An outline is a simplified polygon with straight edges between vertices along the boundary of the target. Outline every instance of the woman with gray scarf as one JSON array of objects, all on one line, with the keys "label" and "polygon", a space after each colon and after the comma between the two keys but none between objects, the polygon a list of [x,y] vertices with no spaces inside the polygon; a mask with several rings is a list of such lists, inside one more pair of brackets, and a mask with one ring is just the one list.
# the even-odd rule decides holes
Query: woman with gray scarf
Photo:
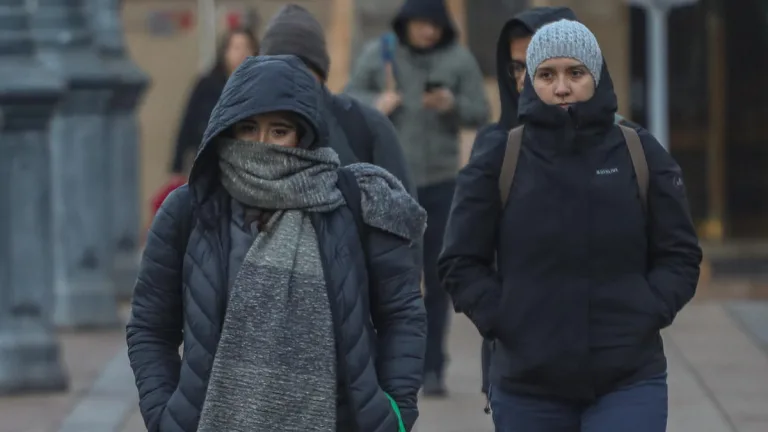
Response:
[{"label": "woman with gray scarf", "polygon": [[[135,291],[128,331],[129,355],[139,391],[141,411],[149,432],[211,432],[244,431],[391,432],[411,429],[417,417],[417,392],[421,385],[426,333],[425,312],[419,289],[420,271],[408,246],[423,234],[427,216],[394,176],[373,165],[357,164],[341,169],[337,155],[328,145],[328,132],[322,116],[322,89],[300,60],[294,56],[250,57],[231,76],[214,111],[187,184],[172,193],[158,212],[149,235]],[[183,355],[179,359],[178,348],[183,341]]]}]

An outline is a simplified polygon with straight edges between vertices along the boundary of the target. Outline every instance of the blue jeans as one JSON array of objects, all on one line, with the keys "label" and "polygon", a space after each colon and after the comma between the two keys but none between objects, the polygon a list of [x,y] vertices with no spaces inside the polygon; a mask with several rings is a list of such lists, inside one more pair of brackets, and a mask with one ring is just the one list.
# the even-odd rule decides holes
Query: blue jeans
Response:
[{"label": "blue jeans", "polygon": [[585,405],[560,401],[511,394],[500,391],[496,385],[491,388],[491,404],[496,432],[666,432],[668,412],[668,397],[667,376],[664,374],[632,384],[601,397],[591,405]]}]

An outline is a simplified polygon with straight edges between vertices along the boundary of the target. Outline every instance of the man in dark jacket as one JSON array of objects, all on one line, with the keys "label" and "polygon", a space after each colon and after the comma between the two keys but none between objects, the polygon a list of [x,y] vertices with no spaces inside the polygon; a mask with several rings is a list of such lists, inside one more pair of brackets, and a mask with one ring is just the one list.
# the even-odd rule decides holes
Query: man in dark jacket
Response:
[{"label": "man in dark jacket", "polygon": [[[317,372],[333,380],[335,413],[323,411],[324,419],[336,420],[336,430],[386,432],[398,430],[398,407],[405,429],[410,430],[418,417],[417,396],[421,383],[426,334],[426,316],[419,288],[420,268],[413,262],[408,245],[423,232],[425,213],[420,208],[416,220],[409,213],[417,205],[391,175],[378,168],[361,167],[370,173],[369,186],[384,173],[395,194],[371,193],[372,201],[359,200],[359,216],[376,215],[380,229],[370,229],[366,242],[361,241],[350,199],[328,206],[326,197],[338,196],[342,186],[320,173],[332,173],[342,179],[335,153],[322,151],[328,144],[320,86],[300,60],[293,56],[250,57],[234,72],[213,112],[187,184],[170,193],[152,223],[137,279],[127,331],[128,353],[138,389],[140,409],[149,432],[197,432],[206,406],[215,413],[256,411],[253,399],[260,399],[261,413],[277,420],[288,412],[297,417],[319,413],[300,412],[305,405],[316,406],[317,398],[300,389],[302,373]],[[269,145],[238,137],[239,130],[271,138],[292,134],[301,135],[302,148],[283,152],[302,156],[276,159],[251,153],[254,147]],[[309,247],[284,254],[267,254],[270,266],[251,262],[259,246],[276,239],[292,239],[311,231]],[[309,352],[321,345],[336,354],[330,367],[317,368],[319,362],[302,363],[301,355],[284,355]],[[305,213],[310,222],[290,233],[277,229],[296,208]],[[287,257],[291,276],[240,274],[247,269],[268,272]],[[306,291],[297,300],[293,289],[311,279],[325,288]],[[320,329],[333,334],[312,340],[313,330],[319,326],[313,315],[330,321]],[[288,377],[264,372],[297,364],[296,374]],[[243,174],[230,172],[239,159],[252,167]],[[253,118],[269,113],[278,114],[266,127]],[[243,148],[225,159],[220,152],[235,145]],[[249,187],[231,187],[236,178],[251,182]],[[300,265],[320,260],[316,268],[304,271]],[[233,311],[245,312],[244,319],[232,321]],[[303,399],[280,410],[272,405]],[[402,199],[408,206],[387,202],[386,197]],[[282,430],[274,424],[253,430]],[[216,421],[237,421],[238,416],[220,417]],[[260,205],[243,196],[264,199]],[[325,155],[327,162],[317,165],[319,155]],[[359,181],[360,192],[372,191]],[[271,236],[258,235],[260,230],[270,230]],[[231,387],[245,395],[238,400]],[[291,164],[299,171],[285,173]],[[271,382],[271,391],[259,386]],[[318,175],[307,179],[306,170]],[[280,119],[287,111],[290,121]],[[328,403],[329,390],[321,400]],[[184,356],[178,356],[183,341]],[[235,403],[224,402],[234,396]]]},{"label": "man in dark jacket", "polygon": [[[333,148],[338,153],[343,165],[348,165],[355,162],[365,162],[380,166],[397,177],[411,194],[415,196],[415,188],[411,179],[395,129],[389,120],[377,111],[357,102],[345,95],[334,95],[325,87],[326,108],[324,116],[329,128]],[[260,55],[294,55],[300,58],[321,82],[327,82],[330,65],[330,60],[326,45],[325,34],[320,24],[312,14],[303,7],[293,4],[288,4],[279,10],[272,18],[268,24],[260,46]]]}]

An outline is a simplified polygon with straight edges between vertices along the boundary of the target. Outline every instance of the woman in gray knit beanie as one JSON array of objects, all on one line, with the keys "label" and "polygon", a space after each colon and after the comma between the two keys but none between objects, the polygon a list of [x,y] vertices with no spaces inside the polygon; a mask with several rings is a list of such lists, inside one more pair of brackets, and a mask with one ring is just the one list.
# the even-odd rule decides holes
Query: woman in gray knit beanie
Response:
[{"label": "woman in gray knit beanie", "polygon": [[603,64],[602,52],[594,35],[582,24],[576,21],[561,20],[544,26],[537,31],[531,41],[526,53],[527,70],[536,93],[543,102],[550,105],[557,105],[565,108],[577,102],[583,102],[591,99],[600,81]]},{"label": "woman in gray knit beanie", "polygon": [[702,255],[691,219],[680,167],[648,132],[627,129],[613,124],[618,101],[596,37],[581,23],[564,20],[545,25],[534,34],[527,51],[527,75],[518,109],[521,126],[510,131],[493,130],[478,137],[469,163],[460,173],[439,266],[443,285],[452,296],[456,310],[466,313],[484,337],[494,340],[489,393],[496,432],[562,431],[567,432],[665,432],[668,410],[666,358],[660,333],[695,294]]},{"label": "woman in gray knit beanie", "polygon": [[[337,154],[329,147],[321,85],[298,57],[290,56],[249,57],[231,76],[211,117],[187,185],[175,190],[160,207],[149,234],[135,291],[128,331],[129,354],[140,396],[140,407],[149,431],[202,432],[265,431],[298,432],[390,432],[411,430],[418,415],[416,401],[421,382],[426,341],[426,316],[420,290],[420,270],[410,246],[423,235],[427,215],[393,175],[374,165],[356,164],[341,168]],[[184,354],[179,360],[178,349],[183,340]]]}]

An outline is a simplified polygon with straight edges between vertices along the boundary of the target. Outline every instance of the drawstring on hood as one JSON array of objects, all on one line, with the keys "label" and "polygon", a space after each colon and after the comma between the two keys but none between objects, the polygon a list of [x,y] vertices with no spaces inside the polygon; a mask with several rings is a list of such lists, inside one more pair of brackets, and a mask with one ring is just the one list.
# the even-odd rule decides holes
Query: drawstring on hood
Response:
[{"label": "drawstring on hood", "polygon": [[[392,22],[392,27],[401,44],[418,53],[426,53],[442,48],[455,42],[457,34],[454,24],[443,0],[406,0],[399,12]],[[412,20],[418,20],[416,19],[430,21],[442,28],[442,37],[436,45],[428,49],[422,49],[416,48],[409,44],[407,30],[407,23]]]},{"label": "drawstring on hood", "polygon": [[518,125],[518,102],[520,95],[513,79],[508,76],[507,69],[510,62],[510,35],[514,28],[522,28],[532,35],[537,30],[544,25],[562,19],[577,20],[575,13],[568,7],[538,7],[524,11],[508,21],[502,29],[497,44],[497,77],[501,109],[501,113],[498,125],[507,131]]}]

